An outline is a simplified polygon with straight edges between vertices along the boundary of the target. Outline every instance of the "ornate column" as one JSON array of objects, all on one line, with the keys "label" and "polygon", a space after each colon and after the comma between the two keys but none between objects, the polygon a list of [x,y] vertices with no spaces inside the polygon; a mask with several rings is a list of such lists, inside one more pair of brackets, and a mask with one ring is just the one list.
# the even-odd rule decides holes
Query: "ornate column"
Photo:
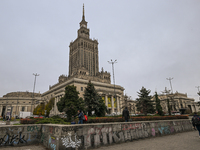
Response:
[{"label": "ornate column", "polygon": [[27,112],[27,106],[25,106],[25,112]]},{"label": "ornate column", "polygon": [[[19,113],[21,110],[21,104],[18,108]],[[31,104],[31,106],[32,106],[32,105]]]},{"label": "ornate column", "polygon": [[115,112],[114,111],[114,100],[112,95],[111,97],[111,109],[112,107],[111,111],[112,109],[111,113]]},{"label": "ornate column", "polygon": [[195,105],[193,105],[194,109],[194,112],[197,112],[196,109]]},{"label": "ornate column", "polygon": [[105,95],[105,104],[107,107],[108,109],[108,102],[107,95]]},{"label": "ornate column", "polygon": [[117,108],[117,112],[120,113],[119,104],[119,98],[120,97],[116,96]]},{"label": "ornate column", "polygon": [[57,113],[57,104],[56,106],[57,102],[57,97],[55,97],[54,106],[54,115],[58,114]]},{"label": "ornate column", "polygon": [[123,98],[121,94],[119,97],[119,105],[120,113],[122,113],[122,100]]}]

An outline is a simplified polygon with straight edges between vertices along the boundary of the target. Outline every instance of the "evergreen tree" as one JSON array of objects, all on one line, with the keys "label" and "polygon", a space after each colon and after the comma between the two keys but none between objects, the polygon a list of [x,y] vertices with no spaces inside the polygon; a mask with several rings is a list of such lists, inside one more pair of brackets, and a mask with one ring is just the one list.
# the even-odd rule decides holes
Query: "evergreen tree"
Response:
[{"label": "evergreen tree", "polygon": [[58,109],[60,112],[64,112],[63,111],[67,114],[67,118],[69,122],[70,121],[72,120],[72,116],[76,115],[78,110],[84,111],[85,106],[84,103],[83,99],[78,97],[79,92],[77,91],[75,86],[73,85],[68,85],[65,89],[65,93],[64,98],[63,96],[57,104]]},{"label": "evergreen tree", "polygon": [[154,94],[156,105],[156,109],[159,115],[164,115],[162,109],[162,108],[160,104],[160,98],[159,100],[157,92],[155,92],[155,96]]},{"label": "evergreen tree", "polygon": [[105,104],[101,97],[100,97],[95,89],[93,84],[92,84],[90,80],[89,83],[88,82],[86,89],[85,87],[84,95],[84,99],[86,107],[87,107],[86,110],[88,114],[88,116],[91,116],[92,115],[92,111],[94,111],[96,116],[101,117],[101,116],[105,116],[106,108]]},{"label": "evergreen tree", "polygon": [[136,99],[137,103],[136,105],[137,109],[137,111],[143,112],[146,116],[148,112],[149,113],[154,113],[155,111],[152,100],[151,101],[152,97],[149,95],[151,91],[146,89],[147,88],[141,87],[143,88],[139,91],[141,92],[136,92],[138,93],[138,97],[140,97]]}]

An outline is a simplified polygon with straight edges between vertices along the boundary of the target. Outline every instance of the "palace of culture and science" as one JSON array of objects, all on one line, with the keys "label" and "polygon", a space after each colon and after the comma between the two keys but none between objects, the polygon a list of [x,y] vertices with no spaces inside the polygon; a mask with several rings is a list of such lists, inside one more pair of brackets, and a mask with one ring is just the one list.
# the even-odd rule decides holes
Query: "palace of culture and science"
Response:
[{"label": "palace of culture and science", "polygon": [[[84,6],[83,7],[83,12],[82,19],[80,23],[80,27],[78,30],[78,36],[74,41],[70,43],[69,48],[69,76],[61,75],[58,80],[58,83],[54,85],[49,87],[49,90],[43,93],[41,100],[48,101],[50,98],[55,97],[55,103],[59,101],[61,97],[63,97],[65,93],[65,87],[68,85],[75,85],[80,94],[79,96],[83,98],[84,90],[90,80],[93,84],[98,93],[101,95],[110,113],[117,112],[121,112],[123,95],[124,88],[115,84],[115,89],[116,99],[114,96],[114,86],[111,82],[110,77],[110,73],[102,69],[99,73],[99,66],[98,45],[98,41],[94,39],[94,40],[90,39],[90,31],[87,27],[87,22],[85,21]],[[60,113],[58,110],[56,104],[51,112],[52,115],[56,115]]]},{"label": "palace of culture and science", "polygon": [[[65,87],[68,85],[72,85],[76,86],[76,90],[80,93],[79,96],[83,97],[85,87],[87,87],[88,82],[91,81],[97,91],[104,101],[110,114],[116,112],[121,113],[125,103],[124,92],[124,88],[118,85],[111,85],[110,74],[102,68],[99,73],[99,68],[98,41],[94,39],[90,39],[90,31],[87,26],[87,23],[85,19],[84,8],[83,5],[83,10],[82,19],[80,23],[80,27],[77,32],[77,37],[74,41],[69,44],[69,71],[68,75],[60,75],[57,83],[49,87],[47,91],[41,94],[39,93],[34,93],[34,100],[33,97],[33,93],[29,92],[14,92],[8,93],[2,97],[0,97],[0,116],[7,115],[13,116],[18,115],[20,111],[32,112],[37,105],[41,103],[47,103],[51,98],[55,98],[55,103],[50,113],[51,116],[60,114],[61,112],[58,111],[56,103],[64,96],[65,92]],[[177,103],[177,109],[182,108],[187,108],[192,112],[200,110],[197,105],[193,98],[188,98],[187,94],[175,93],[174,98]],[[126,105],[128,106],[130,113],[138,113],[136,109],[136,101],[130,100]],[[167,112],[167,103],[166,98],[161,95],[161,104],[163,111]]]}]

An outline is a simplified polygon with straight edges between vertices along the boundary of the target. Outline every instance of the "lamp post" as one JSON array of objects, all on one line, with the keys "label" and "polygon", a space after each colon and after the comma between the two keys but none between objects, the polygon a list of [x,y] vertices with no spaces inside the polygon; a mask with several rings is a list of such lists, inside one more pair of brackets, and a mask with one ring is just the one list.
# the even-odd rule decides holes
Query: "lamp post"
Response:
[{"label": "lamp post", "polygon": [[175,111],[176,109],[174,99],[173,91],[172,86],[171,80],[174,79],[170,77],[165,79],[169,80],[171,89],[171,93],[170,100],[171,98],[173,105]]},{"label": "lamp post", "polygon": [[34,77],[35,75],[34,83],[33,91],[32,100],[31,111],[32,113],[32,108],[34,96],[35,87],[36,81],[36,77],[40,75],[36,73],[36,74],[33,73]]},{"label": "lamp post", "polygon": [[[196,86],[196,87],[198,90],[197,94],[200,96],[200,89],[199,91],[200,86]],[[199,100],[200,100],[200,99],[199,98]]]},{"label": "lamp post", "polygon": [[169,80],[171,89],[171,93],[173,93],[173,91],[171,81],[173,78],[170,77],[165,79]]},{"label": "lamp post", "polygon": [[[199,95],[199,101],[200,99],[200,89],[199,91],[200,86],[196,86],[196,87],[198,90],[197,94]],[[200,107],[200,101],[197,102]]]},{"label": "lamp post", "polygon": [[[114,64],[118,62],[116,61],[118,60],[112,61],[112,58],[111,61],[108,61],[109,64],[112,64],[112,69],[113,75],[114,89],[114,96],[116,102],[116,100],[115,87],[115,83],[114,70]],[[114,106],[113,105],[113,107],[114,107]]]}]

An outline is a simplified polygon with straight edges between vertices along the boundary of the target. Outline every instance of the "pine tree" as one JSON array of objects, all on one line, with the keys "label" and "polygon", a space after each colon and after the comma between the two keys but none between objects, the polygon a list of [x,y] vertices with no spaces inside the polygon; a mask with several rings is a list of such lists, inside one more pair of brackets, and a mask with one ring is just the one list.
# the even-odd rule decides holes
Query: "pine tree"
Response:
[{"label": "pine tree", "polygon": [[75,116],[76,115],[78,110],[84,111],[85,106],[84,103],[83,99],[78,97],[79,92],[77,91],[75,86],[73,85],[68,85],[65,89],[65,93],[64,98],[63,96],[57,104],[58,109],[60,112],[64,112],[63,111],[67,114],[67,118],[69,122],[70,121],[72,120],[72,116]]},{"label": "pine tree", "polygon": [[159,115],[164,115],[162,109],[162,108],[160,104],[160,98],[159,100],[157,92],[155,92],[155,96],[154,94],[156,105],[156,109]]},{"label": "pine tree", "polygon": [[137,111],[143,112],[146,116],[148,112],[149,113],[154,113],[155,111],[152,100],[151,101],[152,97],[149,95],[151,91],[146,89],[147,88],[141,87],[143,88],[139,91],[141,92],[136,92],[138,93],[138,97],[140,97],[136,99],[137,103],[136,105],[137,109]]},{"label": "pine tree", "polygon": [[101,117],[101,116],[105,116],[106,108],[105,104],[101,97],[100,97],[95,89],[93,84],[92,84],[90,80],[89,83],[88,82],[86,89],[85,87],[84,96],[84,101],[87,108],[86,109],[87,113],[88,111],[88,116],[91,116],[92,115],[92,111],[94,111],[96,116]]}]

